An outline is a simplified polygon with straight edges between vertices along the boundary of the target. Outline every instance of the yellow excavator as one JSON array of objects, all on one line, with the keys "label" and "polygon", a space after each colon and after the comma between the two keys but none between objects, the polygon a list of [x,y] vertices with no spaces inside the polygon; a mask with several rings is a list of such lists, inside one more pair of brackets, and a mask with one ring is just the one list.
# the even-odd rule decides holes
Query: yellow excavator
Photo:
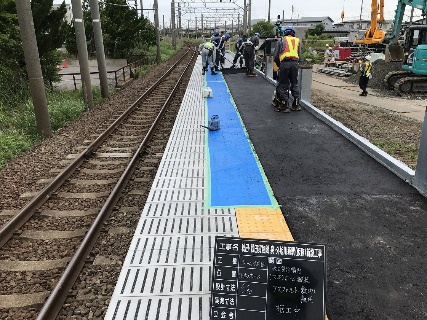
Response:
[{"label": "yellow excavator", "polygon": [[370,26],[364,33],[363,37],[355,40],[355,42],[359,44],[370,45],[380,44],[384,41],[385,35],[385,31],[381,30],[380,25],[384,20],[384,0],[380,0],[379,6],[377,0],[372,0],[371,7],[371,22]]}]

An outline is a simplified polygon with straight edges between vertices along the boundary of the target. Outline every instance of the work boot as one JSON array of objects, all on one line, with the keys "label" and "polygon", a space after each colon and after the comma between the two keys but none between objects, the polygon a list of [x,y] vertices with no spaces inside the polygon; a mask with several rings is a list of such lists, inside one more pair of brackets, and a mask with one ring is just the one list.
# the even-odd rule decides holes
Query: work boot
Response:
[{"label": "work boot", "polygon": [[236,67],[236,65],[234,64],[229,68],[231,69],[235,69]]},{"label": "work boot", "polygon": [[276,91],[274,91],[272,97],[272,103],[273,107],[278,108],[279,106],[279,99],[278,101]]},{"label": "work boot", "polygon": [[290,109],[288,105],[288,101],[282,101],[279,103],[279,107],[274,111],[278,112],[289,113],[290,111]]},{"label": "work boot", "polygon": [[217,74],[213,68],[211,71],[211,75],[216,75]]},{"label": "work boot", "polygon": [[291,109],[293,111],[300,111],[301,109],[300,105],[299,104],[299,98],[294,98],[293,103]]},{"label": "work boot", "polygon": [[202,75],[205,75],[206,70],[205,66],[202,71]]}]

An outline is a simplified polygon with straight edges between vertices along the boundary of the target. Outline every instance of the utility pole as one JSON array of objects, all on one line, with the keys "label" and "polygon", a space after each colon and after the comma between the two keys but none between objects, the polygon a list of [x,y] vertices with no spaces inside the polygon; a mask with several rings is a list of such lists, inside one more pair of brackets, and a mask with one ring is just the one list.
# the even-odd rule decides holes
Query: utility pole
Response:
[{"label": "utility pole", "polygon": [[244,0],[244,4],[243,17],[243,35],[247,35],[248,37],[247,32],[247,0]]},{"label": "utility pole", "polygon": [[165,21],[165,17],[163,14],[163,34],[165,37],[166,34]]},{"label": "utility pole", "polygon": [[269,0],[268,11],[268,20],[269,24],[271,20],[270,18],[271,4],[271,0]]},{"label": "utility pole", "polygon": [[251,35],[251,31],[252,33],[251,28],[251,0],[249,0],[248,11],[248,35]]},{"label": "utility pole", "polygon": [[201,25],[202,39],[204,38],[204,25],[203,14],[201,14]]},{"label": "utility pole", "polygon": [[181,4],[182,3],[178,2],[178,28],[181,32],[182,27],[181,12]]},{"label": "utility pole", "polygon": [[72,6],[72,10],[74,18],[74,26],[76,35],[76,39],[80,69],[84,99],[85,103],[89,109],[93,108],[93,99],[91,82],[89,66],[88,59],[88,54],[86,42],[85,30],[83,20],[83,13],[80,0],[71,0]]},{"label": "utility pole", "polygon": [[140,7],[141,13],[141,17],[143,17],[143,0],[140,0]]},{"label": "utility pole", "polygon": [[240,12],[238,13],[237,28],[237,32],[239,32],[240,24]]},{"label": "utility pole", "polygon": [[360,18],[359,23],[359,30],[362,29],[362,20],[363,4],[363,0],[361,2]]},{"label": "utility pole", "polygon": [[91,18],[92,16],[93,24],[94,39],[95,41],[96,53],[99,75],[100,80],[101,94],[103,98],[109,98],[109,93],[108,80],[103,41],[103,37],[101,25],[98,0],[90,0]]},{"label": "utility pole", "polygon": [[172,45],[175,50],[176,48],[176,40],[175,23],[175,2],[176,1],[172,0],[171,5],[171,19],[172,24],[171,28],[172,38]]},{"label": "utility pole", "polygon": [[156,60],[157,64],[160,64],[161,60],[160,47],[160,42],[159,23],[158,2],[158,0],[154,0],[154,7],[155,13],[154,11],[155,16],[155,20],[156,36],[156,43],[157,47]]},{"label": "utility pole", "polygon": [[24,0],[16,0],[16,6],[20,31],[26,65],[29,81],[29,85],[35,113],[37,130],[40,135],[44,138],[51,137],[52,133],[48,109],[42,72],[40,62],[32,14],[30,1]]}]

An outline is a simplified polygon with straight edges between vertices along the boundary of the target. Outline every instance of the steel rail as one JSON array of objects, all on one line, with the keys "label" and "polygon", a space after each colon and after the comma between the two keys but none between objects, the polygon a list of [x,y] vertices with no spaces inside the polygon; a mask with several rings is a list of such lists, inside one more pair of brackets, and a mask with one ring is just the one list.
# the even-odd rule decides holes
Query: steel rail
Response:
[{"label": "steel rail", "polygon": [[93,224],[87,233],[77,251],[71,260],[57,284],[37,317],[38,320],[48,320],[55,319],[62,307],[67,297],[68,293],[71,289],[79,275],[84,265],[86,257],[89,255],[98,238],[104,223],[108,218],[113,210],[121,195],[122,190],[125,188],[128,181],[132,175],[142,156],[144,149],[150,140],[162,117],[166,109],[169,105],[178,88],[181,83],[185,73],[188,69],[195,56],[194,51],[191,59],[185,68],[176,84],[149,130],[146,136],[138,148],[104,205],[98,214]]},{"label": "steel rail", "polygon": [[0,249],[13,236],[14,232],[20,228],[31,218],[38,208],[40,208],[59,187],[68,179],[83,162],[94,154],[96,150],[107,138],[134,110],[142,99],[143,99],[153,91],[159,83],[165,79],[176,67],[189,52],[189,48],[182,57],[173,65],[167,70],[165,74],[156,81],[153,85],[148,88],[144,94],[140,97],[118,118],[97,138],[82,152],[44,188],[26,204],[24,208],[6,223],[0,230]]}]

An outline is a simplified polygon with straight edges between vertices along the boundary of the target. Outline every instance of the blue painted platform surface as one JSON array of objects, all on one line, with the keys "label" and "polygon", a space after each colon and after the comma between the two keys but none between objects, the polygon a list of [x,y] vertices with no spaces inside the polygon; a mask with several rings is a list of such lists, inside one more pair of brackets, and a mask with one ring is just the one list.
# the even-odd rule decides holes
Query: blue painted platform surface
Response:
[{"label": "blue painted platform surface", "polygon": [[272,206],[275,201],[272,196],[267,182],[253,149],[226,84],[222,74],[212,75],[210,73],[206,75],[206,86],[212,89],[213,94],[213,98],[207,98],[207,110],[208,120],[213,115],[218,115],[220,120],[220,130],[216,131],[210,131],[208,135],[208,144],[210,175],[210,205],[214,207],[263,206]]}]

